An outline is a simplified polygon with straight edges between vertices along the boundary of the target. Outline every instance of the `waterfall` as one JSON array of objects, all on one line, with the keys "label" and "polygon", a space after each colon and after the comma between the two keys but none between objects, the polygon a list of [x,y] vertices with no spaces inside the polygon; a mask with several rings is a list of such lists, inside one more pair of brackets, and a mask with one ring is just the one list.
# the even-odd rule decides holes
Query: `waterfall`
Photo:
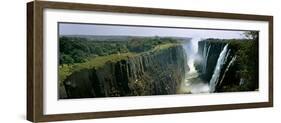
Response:
[{"label": "waterfall", "polygon": [[226,44],[220,54],[215,67],[212,77],[209,84],[210,84],[210,92],[214,92],[215,90],[215,88],[219,80],[220,75],[221,71],[221,70],[227,59],[227,56],[228,58],[230,52],[228,52],[228,44]]},{"label": "waterfall", "polygon": [[204,44],[203,50],[202,63],[202,72],[204,73],[205,68],[205,64],[206,58],[205,59],[206,53],[206,41]]},{"label": "waterfall", "polygon": [[[202,71],[204,75],[206,73],[206,69],[208,60],[209,53],[211,45],[206,49],[208,50],[204,51],[205,52],[203,58],[204,56],[203,60],[204,58],[203,65],[203,71]],[[204,49],[205,50],[205,46]]]},{"label": "waterfall", "polygon": [[226,68],[226,70],[225,70],[223,75],[222,78],[218,84],[219,86],[221,84],[224,79],[224,78],[230,67],[235,61],[236,60],[236,56],[234,56],[229,63]]},{"label": "waterfall", "polygon": [[193,45],[195,44],[193,40],[195,39],[192,39],[192,43],[186,43],[182,45],[185,51],[186,57],[187,55],[187,64],[189,68],[189,72],[188,70],[187,73],[197,73],[197,70],[195,68],[194,61],[196,56],[195,53],[198,52],[194,50],[197,49],[193,47],[197,47]]},{"label": "waterfall", "polygon": [[[195,65],[198,49],[198,43],[199,39],[193,38],[191,41],[191,43],[186,43],[182,45],[185,51],[187,58],[187,64],[189,68],[189,71],[186,71],[186,74],[184,79],[181,85],[180,92],[181,93],[208,93],[209,91],[209,85],[205,82],[199,78],[199,74],[197,70],[196,69]],[[205,54],[207,55],[207,49],[204,50]]]}]

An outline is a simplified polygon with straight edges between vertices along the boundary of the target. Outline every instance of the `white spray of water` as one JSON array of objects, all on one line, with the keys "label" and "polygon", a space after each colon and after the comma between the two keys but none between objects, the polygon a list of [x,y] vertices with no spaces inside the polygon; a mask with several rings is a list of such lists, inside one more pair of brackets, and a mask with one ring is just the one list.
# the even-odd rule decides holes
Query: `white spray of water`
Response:
[{"label": "white spray of water", "polygon": [[181,90],[182,93],[208,93],[209,91],[209,85],[205,83],[198,77],[199,75],[198,71],[196,69],[195,65],[195,61],[197,57],[198,47],[198,41],[201,40],[197,38],[193,38],[191,41],[191,46],[192,47],[188,47],[188,45],[190,46],[190,44],[185,44],[183,46],[188,57],[187,66],[188,64],[189,70],[190,71],[186,72],[186,73],[184,81],[180,90]]},{"label": "white spray of water", "polygon": [[196,71],[194,64],[194,59],[193,58],[189,60],[188,59],[189,72],[190,73],[197,73],[197,69]]}]

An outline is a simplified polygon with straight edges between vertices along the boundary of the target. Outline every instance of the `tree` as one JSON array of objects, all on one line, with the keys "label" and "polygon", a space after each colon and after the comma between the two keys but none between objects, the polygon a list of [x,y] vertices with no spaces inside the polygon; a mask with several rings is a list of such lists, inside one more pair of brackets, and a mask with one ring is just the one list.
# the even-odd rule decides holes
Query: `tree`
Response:
[{"label": "tree", "polygon": [[70,64],[74,63],[74,61],[70,55],[62,54],[60,56],[60,64]]},{"label": "tree", "polygon": [[246,31],[245,33],[244,31],[244,35],[247,39],[251,39],[256,40],[258,39],[258,31]]},{"label": "tree", "polygon": [[72,57],[75,63],[79,63],[84,62],[86,57],[87,57],[85,53],[81,50],[74,49],[72,53]]}]

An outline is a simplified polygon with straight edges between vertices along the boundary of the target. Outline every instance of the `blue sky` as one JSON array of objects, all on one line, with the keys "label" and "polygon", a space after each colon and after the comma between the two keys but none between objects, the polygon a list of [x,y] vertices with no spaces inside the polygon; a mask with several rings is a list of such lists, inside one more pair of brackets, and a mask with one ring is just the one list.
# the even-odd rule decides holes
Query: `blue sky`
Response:
[{"label": "blue sky", "polygon": [[192,29],[184,28],[186,29],[174,28],[170,28],[148,27],[144,27],[128,26],[104,25],[86,24],[64,23],[60,23],[59,26],[59,34],[62,35],[119,35],[140,36],[172,36],[181,37],[202,38],[221,38],[226,39],[239,38],[243,38],[243,35],[242,35],[244,31],[238,31],[222,30],[218,30],[196,29]]}]

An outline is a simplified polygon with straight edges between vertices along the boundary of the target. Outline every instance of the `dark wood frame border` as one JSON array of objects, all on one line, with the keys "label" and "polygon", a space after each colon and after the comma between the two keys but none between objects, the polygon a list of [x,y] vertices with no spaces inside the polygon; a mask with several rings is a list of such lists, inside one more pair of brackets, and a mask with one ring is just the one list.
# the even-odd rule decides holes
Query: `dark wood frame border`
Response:
[{"label": "dark wood frame border", "polygon": [[[161,114],[180,113],[191,112],[210,111],[219,110],[242,109],[248,108],[271,107],[273,106],[273,16],[255,15],[242,14],[226,13],[208,12],[196,11],[178,10],[166,9],[144,8],[136,7],[114,6],[104,5],[86,4],[74,3],[52,2],[42,1],[35,1],[27,3],[27,120],[34,122],[59,121],[64,120],[70,120],[89,119],[98,118],[117,117],[128,116],[151,115]],[[193,17],[216,18],[224,19],[245,20],[265,21],[269,23],[269,40],[269,58],[268,56],[269,64],[269,89],[268,102],[248,103],[237,104],[215,105],[171,108],[171,107],[155,109],[128,110],[122,111],[93,112],[89,113],[79,113],[65,114],[47,115],[43,114],[43,44],[43,10],[47,8],[56,9],[78,10],[89,11],[100,11],[107,12],[128,13],[147,14],[158,15],[183,16]]]}]

